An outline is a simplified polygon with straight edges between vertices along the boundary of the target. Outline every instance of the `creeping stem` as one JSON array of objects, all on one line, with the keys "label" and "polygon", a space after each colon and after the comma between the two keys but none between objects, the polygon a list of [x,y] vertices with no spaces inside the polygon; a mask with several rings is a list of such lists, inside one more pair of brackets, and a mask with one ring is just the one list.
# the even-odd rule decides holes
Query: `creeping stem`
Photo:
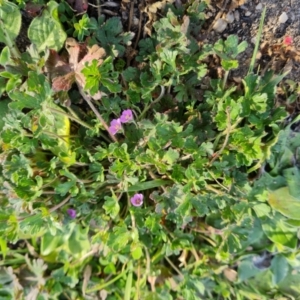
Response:
[{"label": "creeping stem", "polygon": [[83,89],[78,85],[79,91],[81,95],[93,111],[98,119],[99,119],[100,123],[102,124],[109,134],[111,138],[114,142],[118,142],[117,138],[113,135],[111,133],[107,124],[102,117],[96,108],[93,104],[91,100],[91,97],[84,93]]},{"label": "creeping stem", "polygon": [[152,102],[147,106],[144,109],[140,115],[138,119],[139,120],[141,120],[149,109],[156,103],[160,101],[164,95],[165,93],[165,88],[164,86],[160,86],[161,88],[161,92],[159,96]]}]

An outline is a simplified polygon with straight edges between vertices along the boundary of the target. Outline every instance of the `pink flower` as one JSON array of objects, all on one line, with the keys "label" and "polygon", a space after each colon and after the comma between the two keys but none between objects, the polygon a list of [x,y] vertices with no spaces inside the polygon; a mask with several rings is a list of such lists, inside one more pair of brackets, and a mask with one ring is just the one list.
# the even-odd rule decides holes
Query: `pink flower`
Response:
[{"label": "pink flower", "polygon": [[130,199],[132,204],[132,205],[137,207],[142,205],[143,203],[143,194],[136,194]]},{"label": "pink flower", "polygon": [[124,110],[121,115],[120,120],[122,123],[126,123],[132,121],[133,119],[133,114],[131,110],[129,108],[128,110]]},{"label": "pink flower", "polygon": [[283,43],[285,46],[289,46],[292,45],[293,41],[293,38],[291,36],[287,36],[285,37],[284,38]]},{"label": "pink flower", "polygon": [[113,119],[110,124],[109,130],[112,135],[115,135],[118,131],[122,129],[121,122],[121,120],[119,119]]},{"label": "pink flower", "polygon": [[76,210],[72,209],[68,209],[67,212],[71,219],[72,217],[72,219],[76,218]]}]

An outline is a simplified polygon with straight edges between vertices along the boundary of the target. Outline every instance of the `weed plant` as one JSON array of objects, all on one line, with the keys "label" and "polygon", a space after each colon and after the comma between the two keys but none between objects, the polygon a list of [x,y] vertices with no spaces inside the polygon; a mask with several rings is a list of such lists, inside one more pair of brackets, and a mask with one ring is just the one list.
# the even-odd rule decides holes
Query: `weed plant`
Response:
[{"label": "weed plant", "polygon": [[[300,143],[298,121],[284,125],[285,109],[276,104],[276,87],[286,74],[253,74],[254,60],[247,75],[239,85],[228,81],[228,73],[239,66],[237,58],[248,46],[233,35],[214,44],[200,44],[195,37],[205,21],[206,2],[199,0],[189,1],[180,8],[167,4],[162,17],[154,23],[152,35],[139,41],[136,56],[128,60],[125,55],[135,35],[125,31],[118,17],[94,19],[86,14],[76,16],[66,1],[49,1],[31,22],[27,33],[31,43],[24,54],[20,52],[15,43],[21,27],[21,10],[26,2],[0,0],[0,42],[5,44],[0,56],[0,139],[1,143],[0,208],[0,299],[148,299],[198,299],[300,299],[300,262],[298,239],[300,222],[299,151]],[[212,59],[221,61],[222,78],[213,77]]]}]

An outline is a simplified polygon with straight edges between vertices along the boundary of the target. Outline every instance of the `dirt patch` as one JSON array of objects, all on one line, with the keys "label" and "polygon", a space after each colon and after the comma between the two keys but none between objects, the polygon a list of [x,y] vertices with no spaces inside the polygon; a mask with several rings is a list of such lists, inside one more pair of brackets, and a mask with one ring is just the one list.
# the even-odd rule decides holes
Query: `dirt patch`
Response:
[{"label": "dirt patch", "polygon": [[[297,82],[300,78],[299,57],[297,49],[300,49],[300,0],[285,0],[281,1],[275,0],[258,0],[254,1],[248,0],[212,0],[206,14],[208,19],[206,26],[200,34],[209,42],[214,42],[221,38],[224,39],[230,34],[234,34],[238,36],[240,41],[246,40],[249,46],[246,51],[238,57],[240,67],[236,70],[232,72],[231,76],[240,77],[244,77],[247,72],[252,56],[257,37],[260,21],[264,7],[267,8],[260,45],[260,49],[257,56],[257,66],[261,70],[268,69],[272,69],[278,73],[289,70],[291,71],[286,77]],[[285,45],[284,41],[287,37],[291,37],[292,41],[291,45]]]}]

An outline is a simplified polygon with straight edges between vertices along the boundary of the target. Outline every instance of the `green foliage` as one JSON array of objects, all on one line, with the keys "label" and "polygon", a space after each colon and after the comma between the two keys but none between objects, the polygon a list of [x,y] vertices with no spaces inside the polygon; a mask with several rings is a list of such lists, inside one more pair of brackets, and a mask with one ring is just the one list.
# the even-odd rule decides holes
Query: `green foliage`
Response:
[{"label": "green foliage", "polygon": [[[228,72],[237,67],[237,58],[248,46],[233,35],[212,45],[200,46],[195,37],[204,20],[205,1],[186,2],[181,8],[168,4],[162,17],[154,23],[152,36],[139,41],[138,55],[132,58],[134,62],[128,66],[123,58],[134,34],[123,30],[121,20],[116,17],[96,20],[87,16],[66,18],[66,2],[58,8],[58,3],[50,1],[40,15],[33,19],[28,34],[33,44],[22,54],[15,56],[10,43],[2,39],[7,46],[1,51],[0,62],[3,68],[0,73],[0,158],[1,164],[0,187],[0,299],[95,299],[99,297],[111,299],[277,299],[284,296],[296,299],[300,294],[298,287],[300,260],[297,248],[299,225],[299,119],[284,128],[282,121],[286,114],[283,107],[275,107],[276,86],[284,77],[268,71],[263,75],[250,73],[243,79],[241,88],[228,83]],[[99,42],[105,50],[68,39],[64,50],[70,54],[68,61],[51,49],[61,50],[66,35],[61,26],[62,18],[64,24],[73,24],[67,30],[81,41],[90,36],[89,43]],[[207,65],[210,55],[218,55],[226,75],[221,80],[212,78]],[[6,18],[2,36],[9,34],[13,42],[19,29],[11,34]],[[16,6],[2,0],[0,10],[12,6],[17,19],[20,12]],[[42,23],[49,24],[41,30]]]},{"label": "green foliage", "polygon": [[47,48],[54,49],[58,51],[62,48],[67,36],[63,29],[59,20],[58,13],[58,4],[54,1],[49,1],[46,8],[43,11],[41,16],[34,18],[29,27],[28,32],[28,36],[32,43],[36,45],[39,52],[45,51]]},{"label": "green foliage", "polygon": [[21,15],[20,11],[17,6],[9,1],[3,0],[0,3],[0,42],[1,42],[7,45],[10,51],[13,56],[18,57],[19,53],[14,43],[14,41],[18,35],[20,31],[21,27]]},{"label": "green foliage", "polygon": [[105,21],[105,18],[99,18],[98,25],[99,29],[95,33],[96,38],[102,47],[104,47],[107,53],[108,53],[114,57],[123,56],[125,51],[125,46],[131,45],[131,41],[134,35],[132,32],[123,32],[123,27],[120,18],[116,17],[113,17]]},{"label": "green foliage", "polygon": [[89,35],[91,31],[97,30],[98,25],[96,20],[93,18],[89,18],[85,13],[79,21],[79,22],[74,24],[75,31],[73,36],[78,38],[79,41],[83,41],[84,37]]},{"label": "green foliage", "polygon": [[0,37],[0,42],[7,44],[8,43],[9,44],[18,36],[21,26],[21,15],[20,11],[16,5],[8,1],[7,1],[2,0],[0,6],[0,18],[1,22]]}]

